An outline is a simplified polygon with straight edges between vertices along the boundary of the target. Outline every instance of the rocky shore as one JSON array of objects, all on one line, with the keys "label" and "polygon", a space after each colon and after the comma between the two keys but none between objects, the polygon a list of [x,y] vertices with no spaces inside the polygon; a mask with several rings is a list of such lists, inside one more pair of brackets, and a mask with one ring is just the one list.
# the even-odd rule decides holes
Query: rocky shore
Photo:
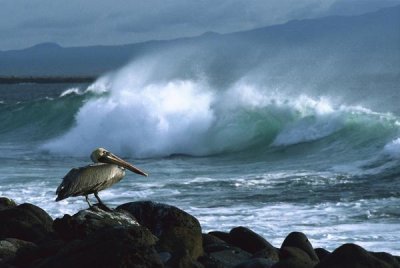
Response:
[{"label": "rocky shore", "polygon": [[13,200],[3,197],[0,201],[0,267],[33,267],[38,268],[61,267],[201,267],[220,268],[224,267],[247,268],[271,267],[276,268],[348,268],[366,267],[373,268],[400,267],[400,257],[382,252],[370,252],[355,244],[345,244],[330,252],[322,248],[313,248],[306,235],[300,232],[291,232],[279,247],[270,244],[267,240],[246,227],[239,226],[227,232],[215,231],[203,234],[199,221],[194,217],[178,208],[169,205],[148,201],[132,202],[121,205],[111,211],[97,207],[80,211],[74,215],[67,215],[53,220],[43,209],[28,203],[17,205]]}]

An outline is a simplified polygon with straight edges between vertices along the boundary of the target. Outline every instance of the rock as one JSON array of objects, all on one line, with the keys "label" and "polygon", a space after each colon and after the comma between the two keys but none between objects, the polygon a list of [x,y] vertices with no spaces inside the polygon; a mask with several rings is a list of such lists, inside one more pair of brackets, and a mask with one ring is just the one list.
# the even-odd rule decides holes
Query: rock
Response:
[{"label": "rock", "polygon": [[204,268],[204,266],[200,263],[192,259],[187,250],[184,250],[186,251],[176,253],[166,264],[166,267],[175,268]]},{"label": "rock", "polygon": [[222,250],[213,252],[208,254],[206,258],[199,259],[200,262],[206,267],[233,267],[251,258],[251,254],[237,247],[236,247],[231,246],[227,248]]},{"label": "rock", "polygon": [[18,249],[11,241],[5,240],[1,240],[0,243],[0,259],[5,260],[11,259],[15,257]]},{"label": "rock", "polygon": [[11,206],[0,211],[0,239],[9,238],[15,238],[36,243],[48,238],[53,232],[52,224],[53,222],[52,218],[42,209],[32,204],[25,203],[17,206]]},{"label": "rock", "polygon": [[277,262],[268,259],[260,258],[254,258],[256,259],[251,259],[243,262],[235,266],[234,268],[270,268]]},{"label": "rock", "polygon": [[322,248],[317,248],[314,250],[318,257],[320,261],[321,261],[331,253],[327,250]]},{"label": "rock", "polygon": [[164,264],[168,262],[172,257],[172,255],[168,252],[158,252],[158,254],[160,258],[160,259]]},{"label": "rock", "polygon": [[263,258],[268,259],[272,261],[277,262],[279,261],[279,250],[275,248],[265,248],[259,251],[254,254],[253,254],[252,258]]},{"label": "rock", "polygon": [[300,249],[307,253],[313,261],[317,262],[320,260],[319,259],[312,246],[305,234],[304,234],[300,232],[292,232],[286,237],[281,246],[281,249],[285,247],[295,247]]},{"label": "rock", "polygon": [[18,239],[12,238],[6,238],[8,239],[1,240],[0,243],[0,259],[4,260],[9,261],[13,259],[17,256],[18,251],[23,250],[21,249],[33,250],[37,247],[34,243]]},{"label": "rock", "polygon": [[60,218],[55,219],[53,225],[54,230],[59,234],[61,238],[65,240],[82,239],[104,228],[110,227],[125,226],[123,227],[130,226],[139,225],[135,219],[128,212],[122,211],[106,211],[96,207],[92,207],[92,208],[80,211],[72,216],[67,214]]},{"label": "rock", "polygon": [[0,210],[2,210],[17,206],[17,204],[13,200],[6,197],[0,197]]},{"label": "rock", "polygon": [[301,249],[296,247],[284,247],[280,249],[279,258],[281,260],[272,267],[276,268],[311,268],[315,266],[317,262],[312,260],[308,253],[307,253]]},{"label": "rock", "polygon": [[202,255],[204,256],[199,257],[198,261],[206,268],[225,268],[228,267],[224,265],[217,260],[213,258],[211,258],[208,254]]},{"label": "rock", "polygon": [[229,244],[232,244],[231,238],[229,233],[220,231],[212,231],[207,234],[209,234],[214,236],[220,239],[221,240],[222,240]]},{"label": "rock", "polygon": [[223,244],[228,244],[223,240],[211,234],[202,234],[203,243],[203,247],[210,246],[208,245]]},{"label": "rock", "polygon": [[65,241],[59,240],[47,240],[33,248],[24,248],[18,251],[16,256],[13,262],[17,267],[35,267],[35,265],[39,263],[44,259],[55,255],[66,245]]},{"label": "rock", "polygon": [[163,263],[154,248],[156,242],[153,236],[148,229],[141,226],[133,225],[126,227],[112,227],[106,228],[101,231],[95,232],[89,235],[83,240],[72,240],[54,256],[47,258],[43,260],[34,267],[38,268],[61,267],[59,268],[75,267],[164,267]]},{"label": "rock", "polygon": [[230,234],[230,239],[233,245],[234,245],[243,249],[244,250],[253,254],[265,248],[271,249],[271,250],[275,248],[271,245],[271,244],[258,234],[247,228],[241,226],[232,229],[229,234]]},{"label": "rock", "polygon": [[399,257],[396,257],[388,253],[382,252],[369,252],[370,254],[379,259],[391,265],[391,267],[400,268],[400,261]]},{"label": "rock", "polygon": [[395,267],[390,265],[386,262],[378,258],[361,247],[357,245],[353,244],[344,244],[335,250],[329,255],[322,260],[315,268],[334,268],[338,267],[345,268],[356,268],[360,267],[365,268],[384,268]]},{"label": "rock", "polygon": [[232,246],[229,245],[224,241],[210,234],[203,234],[203,248],[206,253],[210,253],[218,251],[222,251],[223,250],[228,249]]},{"label": "rock", "polygon": [[211,244],[213,245],[209,245],[203,249],[207,253],[211,253],[220,251],[227,250],[231,249],[233,247],[232,245],[224,244]]},{"label": "rock", "polygon": [[156,248],[160,251],[166,251],[170,252],[174,255],[175,252],[182,252],[187,251],[192,259],[195,260],[203,254],[202,237],[201,226],[197,219],[189,214],[175,207],[149,201],[143,201],[139,202],[126,203],[116,208],[119,210],[125,210],[132,214],[140,224],[148,228],[153,234],[159,238]]}]

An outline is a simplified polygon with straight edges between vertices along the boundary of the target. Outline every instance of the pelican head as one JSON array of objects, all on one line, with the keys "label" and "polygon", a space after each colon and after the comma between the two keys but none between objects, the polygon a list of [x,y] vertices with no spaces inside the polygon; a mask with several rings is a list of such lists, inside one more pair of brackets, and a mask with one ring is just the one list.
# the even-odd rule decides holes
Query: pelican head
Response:
[{"label": "pelican head", "polygon": [[95,163],[101,163],[114,164],[121,167],[125,168],[133,172],[144,176],[148,176],[148,174],[142,171],[131,164],[127,162],[110,152],[103,148],[96,148],[91,154],[91,160]]}]

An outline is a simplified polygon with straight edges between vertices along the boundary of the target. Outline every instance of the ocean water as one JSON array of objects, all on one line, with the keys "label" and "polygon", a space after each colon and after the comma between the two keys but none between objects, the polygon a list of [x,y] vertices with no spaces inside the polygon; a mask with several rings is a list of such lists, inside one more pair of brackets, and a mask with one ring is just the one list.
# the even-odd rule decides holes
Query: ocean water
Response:
[{"label": "ocean water", "polygon": [[147,179],[129,172],[120,183],[98,194],[110,208],[129,201],[150,200],[175,205],[197,217],[205,232],[213,230],[227,231],[236,226],[247,226],[262,235],[277,248],[291,231],[304,231],[314,246],[332,250],[344,243],[354,242],[370,250],[400,254],[400,214],[398,207],[400,200],[400,114],[393,108],[398,106],[388,102],[393,96],[382,96],[378,103],[389,103],[376,109],[355,102],[335,101],[328,92],[309,94],[299,88],[294,94],[241,80],[221,88],[201,76],[153,80],[142,70],[131,66],[104,76],[92,84],[24,84],[0,86],[0,195],[9,197],[20,203],[29,202],[44,208],[54,219],[66,213],[72,214],[88,207],[82,196],[55,202],[55,191],[64,175],[72,168],[89,164],[91,151],[98,147],[104,147],[126,159],[151,175]]}]

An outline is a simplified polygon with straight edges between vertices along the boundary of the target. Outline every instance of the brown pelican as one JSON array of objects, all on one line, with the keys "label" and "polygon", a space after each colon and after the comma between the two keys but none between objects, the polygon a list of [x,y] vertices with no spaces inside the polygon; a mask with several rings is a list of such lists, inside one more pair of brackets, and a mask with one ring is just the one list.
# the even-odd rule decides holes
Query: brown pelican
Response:
[{"label": "brown pelican", "polygon": [[147,177],[147,174],[103,148],[98,148],[92,152],[91,157],[93,164],[78,168],[71,169],[63,179],[56,191],[57,196],[56,201],[59,201],[67,198],[71,196],[85,196],[86,200],[90,207],[92,207],[91,203],[89,202],[88,195],[93,193],[100,205],[105,206],[98,196],[98,192],[105,189],[118,182],[125,176],[125,169],[131,170],[133,172]]}]

